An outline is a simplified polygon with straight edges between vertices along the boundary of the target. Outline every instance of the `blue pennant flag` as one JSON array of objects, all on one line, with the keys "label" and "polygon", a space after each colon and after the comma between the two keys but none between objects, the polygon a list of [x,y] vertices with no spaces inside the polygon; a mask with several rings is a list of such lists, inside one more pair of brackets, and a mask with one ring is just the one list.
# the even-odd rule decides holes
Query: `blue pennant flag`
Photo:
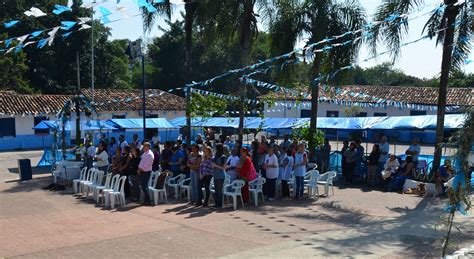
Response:
[{"label": "blue pennant flag", "polygon": [[112,14],[108,9],[102,6],[99,6],[99,10],[102,14],[103,16],[107,16]]},{"label": "blue pennant flag", "polygon": [[14,51],[16,52],[14,53],[17,53],[21,51],[24,47],[25,46],[21,44],[17,46],[16,46]]},{"label": "blue pennant flag", "polygon": [[62,33],[62,38],[65,39],[71,34],[72,34],[72,32],[68,32],[63,34]]},{"label": "blue pennant flag", "polygon": [[40,30],[38,31],[32,32],[30,35],[30,37],[31,39],[36,37],[40,35],[43,31],[44,30]]},{"label": "blue pennant flag", "polygon": [[73,10],[69,7],[61,5],[56,4],[54,9],[53,12],[55,15],[59,15],[64,12],[69,12]]},{"label": "blue pennant flag", "polygon": [[61,29],[64,30],[69,30],[77,24],[77,22],[69,21],[61,21]]},{"label": "blue pennant flag", "polygon": [[18,20],[14,20],[9,22],[4,23],[5,28],[10,28],[17,24],[18,23],[20,22]]},{"label": "blue pennant flag", "polygon": [[10,45],[12,41],[12,39],[6,39],[5,42],[5,46],[7,49]]},{"label": "blue pennant flag", "polygon": [[47,44],[48,40],[46,39],[42,39],[38,42],[37,47],[39,49],[41,49]]},{"label": "blue pennant flag", "polygon": [[106,16],[102,16],[101,19],[104,24],[110,23],[111,22],[109,18]]}]

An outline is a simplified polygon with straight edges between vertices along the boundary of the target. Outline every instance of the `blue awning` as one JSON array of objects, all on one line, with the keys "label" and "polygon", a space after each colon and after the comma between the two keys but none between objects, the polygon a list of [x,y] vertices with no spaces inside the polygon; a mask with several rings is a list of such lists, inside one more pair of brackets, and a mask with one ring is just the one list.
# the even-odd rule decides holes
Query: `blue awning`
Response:
[{"label": "blue awning", "polygon": [[[43,120],[33,127],[33,129],[38,130],[42,130],[49,129],[62,131],[62,126],[58,125],[58,123],[57,121],[49,120]],[[71,129],[71,125],[69,121],[67,121],[65,126],[65,130],[68,131]]]},{"label": "blue awning", "polygon": [[[106,122],[107,124],[119,129],[138,129],[143,128],[143,119],[111,119]],[[163,118],[147,118],[146,121],[146,127],[148,128],[163,129],[169,129],[176,128],[178,127],[170,123],[167,119]]]},{"label": "blue awning", "polygon": [[[118,128],[106,123],[106,121],[101,121],[91,120],[89,121],[81,121],[80,126],[81,124],[81,130],[91,131],[102,130],[114,130]],[[49,129],[56,130],[62,130],[61,124],[60,126],[57,121],[49,120],[44,120],[40,122],[32,129],[39,130]],[[65,126],[66,131],[70,131],[71,129],[75,129],[75,121],[71,123],[72,122],[68,121],[66,123],[66,128]]]}]

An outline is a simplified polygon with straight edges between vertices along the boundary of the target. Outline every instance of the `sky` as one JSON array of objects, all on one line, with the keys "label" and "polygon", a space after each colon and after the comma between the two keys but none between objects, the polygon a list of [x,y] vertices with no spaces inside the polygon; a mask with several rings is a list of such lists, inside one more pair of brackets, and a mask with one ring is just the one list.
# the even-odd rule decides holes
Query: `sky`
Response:
[{"label": "sky", "polygon": [[[422,78],[431,78],[439,75],[441,64],[441,58],[442,50],[441,46],[436,46],[435,40],[428,39],[402,48],[401,53],[393,65],[407,74]],[[157,20],[151,32],[144,34],[141,17],[139,16],[132,17],[140,12],[134,0],[122,0],[120,4],[126,8],[126,12],[125,16],[132,16],[125,20],[123,14],[118,13],[111,16],[109,20],[124,19],[106,25],[111,28],[112,35],[112,39],[127,39],[134,40],[138,38],[144,38],[149,42],[152,38],[162,34],[158,27],[168,28],[163,17]],[[414,40],[422,36],[423,27],[429,16],[426,16],[410,21],[408,35],[403,41],[409,41]],[[371,18],[377,7],[381,1],[377,0],[359,0]],[[384,55],[368,62],[359,62],[358,65],[365,67],[369,67],[386,62],[392,62],[390,55]],[[184,6],[179,4],[173,6],[172,22],[182,18],[181,12],[184,12]],[[424,9],[414,15],[426,13],[433,9],[439,1],[435,0],[426,0]],[[115,1],[111,1],[100,5],[109,9],[113,13],[117,13],[116,9],[117,5]],[[363,46],[359,55],[359,61],[371,56],[366,46]],[[463,70],[468,73],[474,73],[474,62],[464,66]],[[474,60],[474,54],[471,53],[469,59]],[[378,52],[382,52],[385,49],[381,46]],[[96,16],[100,13],[96,10]]]}]

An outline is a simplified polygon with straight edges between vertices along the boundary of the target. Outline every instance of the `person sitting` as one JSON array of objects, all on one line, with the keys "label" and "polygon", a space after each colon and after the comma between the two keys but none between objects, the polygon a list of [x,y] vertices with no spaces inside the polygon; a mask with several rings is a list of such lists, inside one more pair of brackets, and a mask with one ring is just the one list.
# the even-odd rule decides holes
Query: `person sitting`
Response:
[{"label": "person sitting", "polygon": [[444,186],[443,184],[450,180],[454,174],[454,170],[452,168],[451,164],[451,160],[447,159],[444,161],[444,165],[443,165],[439,168],[438,172],[435,173],[436,189],[441,191],[441,193],[444,193]]},{"label": "person sitting", "polygon": [[399,161],[394,153],[393,155],[390,155],[388,160],[385,162],[383,171],[381,173],[381,183],[382,189],[386,189],[385,188],[389,183],[392,178],[392,174],[393,176],[397,171],[400,165]]},{"label": "person sitting", "polygon": [[121,156],[122,150],[118,145],[115,150],[115,156],[113,156],[112,160],[112,164],[109,171],[114,174],[120,173],[121,167]]},{"label": "person sitting", "polygon": [[406,179],[410,179],[413,177],[413,173],[415,169],[415,165],[414,165],[412,156],[407,156],[406,159],[404,166],[400,169],[398,173],[393,177],[390,183],[389,191],[393,191],[394,192],[399,191],[401,190]]}]

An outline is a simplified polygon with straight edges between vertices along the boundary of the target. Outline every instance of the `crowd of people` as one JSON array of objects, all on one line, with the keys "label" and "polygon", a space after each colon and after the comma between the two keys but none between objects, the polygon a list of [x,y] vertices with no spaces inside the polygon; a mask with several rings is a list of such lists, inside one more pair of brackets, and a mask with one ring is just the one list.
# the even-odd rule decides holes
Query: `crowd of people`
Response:
[{"label": "crowd of people", "polygon": [[[289,136],[285,135],[284,140],[278,145],[275,137],[271,137],[269,141],[263,134],[260,139],[253,142],[250,148],[243,147],[239,142],[235,143],[228,137],[222,136],[211,141],[207,138],[205,142],[201,135],[197,136],[194,144],[190,146],[180,140],[173,142],[165,142],[160,150],[160,139],[155,135],[150,142],[139,140],[138,135],[135,134],[129,143],[122,134],[117,140],[112,136],[109,141],[102,140],[96,148],[87,140],[82,152],[86,167],[92,167],[95,160],[95,166],[100,170],[114,174],[126,175],[128,179],[126,182],[124,191],[127,199],[134,202],[140,199],[140,187],[145,196],[143,201],[145,205],[151,204],[148,196],[147,185],[151,172],[155,171],[168,172],[174,176],[183,174],[190,178],[191,192],[191,203],[197,206],[209,206],[210,190],[211,179],[213,179],[214,189],[214,207],[222,208],[222,192],[225,178],[244,180],[245,186],[241,189],[244,203],[249,203],[249,182],[260,176],[265,177],[264,193],[267,200],[271,201],[276,198],[276,180],[280,179],[282,186],[282,197],[290,198],[289,182],[293,171],[295,178],[295,199],[303,198],[304,180],[308,163],[308,157],[304,143],[300,143],[296,140],[290,141]],[[322,161],[327,167],[330,161]],[[205,196],[201,190],[205,189]]]},{"label": "crowd of people", "polygon": [[[244,180],[246,184],[242,189],[242,195],[245,203],[249,202],[249,182],[260,176],[265,177],[264,195],[270,201],[276,198],[276,181],[281,182],[281,195],[285,198],[290,198],[289,180],[294,176],[294,199],[303,198],[304,181],[309,161],[305,143],[299,143],[297,139],[290,140],[287,134],[279,144],[273,135],[268,141],[265,135],[253,141],[248,149],[238,142],[234,143],[229,136],[221,136],[211,141],[208,137],[205,141],[199,134],[191,147],[179,139],[174,142],[164,142],[162,150],[159,135],[155,134],[150,142],[140,141],[136,133],[129,144],[122,134],[117,141],[114,137],[100,142],[97,149],[87,141],[82,151],[86,167],[92,167],[94,159],[99,170],[127,176],[128,180],[125,185],[125,196],[132,201],[138,201],[141,189],[145,195],[144,204],[150,204],[147,187],[151,172],[159,170],[170,173],[174,176],[183,174],[190,178],[191,192],[191,202],[197,206],[209,206],[211,178],[215,188],[214,206],[218,208],[222,207],[222,195],[224,179],[228,177],[231,181],[237,179]],[[362,175],[367,184],[372,187],[379,186],[386,191],[400,191],[405,180],[412,178],[417,167],[420,150],[419,140],[415,138],[405,153],[406,157],[405,161],[400,161],[395,154],[389,154],[390,146],[384,135],[378,143],[374,144],[367,157],[359,140],[352,142],[344,141],[342,149],[342,165],[343,183],[349,185],[353,183],[356,176]],[[329,170],[331,147],[327,138],[315,152],[317,168],[322,174]],[[453,170],[448,159],[436,175],[436,184],[441,185],[452,177]],[[365,164],[366,172],[360,172]],[[201,190],[205,189],[205,196]]]}]

